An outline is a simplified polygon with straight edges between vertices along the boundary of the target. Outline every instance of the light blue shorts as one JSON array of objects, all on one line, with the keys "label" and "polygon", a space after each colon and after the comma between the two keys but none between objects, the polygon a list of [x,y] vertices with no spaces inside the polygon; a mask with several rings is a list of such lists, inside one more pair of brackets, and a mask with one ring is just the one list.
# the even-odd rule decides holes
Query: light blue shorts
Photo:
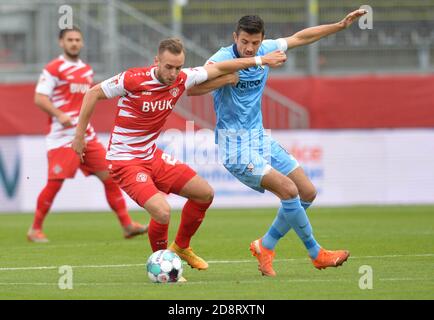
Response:
[{"label": "light blue shorts", "polygon": [[227,154],[223,164],[226,169],[241,182],[251,188],[263,193],[265,189],[261,187],[261,183],[263,176],[269,172],[273,168],[286,176],[298,167],[299,167],[299,162],[272,138],[268,136],[264,136],[264,140],[259,146],[252,145],[237,149],[235,154],[233,151]]}]

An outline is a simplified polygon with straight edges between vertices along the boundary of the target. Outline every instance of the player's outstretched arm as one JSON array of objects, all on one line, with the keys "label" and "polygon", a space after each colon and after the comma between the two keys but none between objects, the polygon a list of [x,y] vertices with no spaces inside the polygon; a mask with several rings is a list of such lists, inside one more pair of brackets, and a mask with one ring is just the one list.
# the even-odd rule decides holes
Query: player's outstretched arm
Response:
[{"label": "player's outstretched arm", "polygon": [[[201,83],[197,83],[194,87],[188,89],[188,95],[202,95],[228,84],[239,81],[230,76],[232,74],[242,69],[244,69],[258,65],[267,65],[271,67],[277,67],[282,65],[287,60],[286,54],[282,51],[275,51],[260,57],[258,56],[250,58],[241,58],[205,65],[204,68],[207,72],[208,75],[206,81],[201,85]],[[196,86],[200,86],[198,89],[191,89]],[[226,78],[225,75],[228,75]]]},{"label": "player's outstretched arm", "polygon": [[288,50],[295,47],[307,45],[317,41],[324,37],[338,32],[347,28],[355,21],[362,16],[368,12],[363,9],[359,9],[350,13],[342,20],[338,22],[333,24],[321,25],[304,29],[285,39],[288,45]]},{"label": "player's outstretched arm", "polygon": [[226,85],[231,85],[235,86],[238,82],[239,78],[237,71],[236,73],[226,74],[209,81],[207,81],[198,85],[192,87],[187,90],[187,95],[190,96],[198,96],[206,94],[217,89]]},{"label": "player's outstretched arm", "polygon": [[204,67],[208,74],[208,80],[212,80],[220,76],[238,71],[244,69],[259,65],[267,65],[271,67],[276,67],[281,65],[287,60],[286,54],[282,51],[278,50],[267,54],[261,57],[258,56],[249,58],[241,58],[220,62],[213,64],[209,64]]},{"label": "player's outstretched arm", "polygon": [[85,94],[80,112],[78,123],[74,139],[72,143],[72,148],[80,157],[83,163],[83,153],[85,149],[85,136],[86,130],[90,121],[91,116],[94,112],[95,106],[98,100],[107,99],[107,98],[102,89],[100,83],[92,88]]}]

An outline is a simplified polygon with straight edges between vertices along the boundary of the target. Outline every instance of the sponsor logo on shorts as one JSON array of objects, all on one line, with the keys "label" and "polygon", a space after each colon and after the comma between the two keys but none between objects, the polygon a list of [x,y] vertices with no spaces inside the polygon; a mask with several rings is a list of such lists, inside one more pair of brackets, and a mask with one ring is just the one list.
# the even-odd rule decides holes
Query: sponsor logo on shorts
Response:
[{"label": "sponsor logo on shorts", "polygon": [[253,163],[249,163],[247,166],[247,170],[251,172],[253,172],[254,168],[254,164]]},{"label": "sponsor logo on shorts", "polygon": [[136,179],[137,182],[146,182],[148,177],[145,173],[141,172],[137,174]]},{"label": "sponsor logo on shorts", "polygon": [[53,171],[56,175],[62,172],[63,170],[61,166],[60,165],[56,165],[55,167],[54,165]]}]

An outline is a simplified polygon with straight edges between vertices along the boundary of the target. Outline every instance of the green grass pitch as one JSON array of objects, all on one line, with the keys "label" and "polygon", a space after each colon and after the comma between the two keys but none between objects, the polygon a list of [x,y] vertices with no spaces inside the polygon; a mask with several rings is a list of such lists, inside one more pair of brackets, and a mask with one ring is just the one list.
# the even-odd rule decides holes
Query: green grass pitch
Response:
[{"label": "green grass pitch", "polygon": [[[382,207],[312,208],[309,213],[316,237],[322,246],[331,249],[349,249],[352,257],[341,267],[336,269],[316,270],[311,264],[301,243],[292,230],[278,245],[276,251],[275,269],[278,274],[275,278],[262,277],[257,270],[257,263],[248,250],[249,243],[264,234],[275,215],[276,209],[234,210],[209,210],[205,220],[192,242],[192,247],[211,264],[207,271],[196,271],[184,264],[184,274],[189,282],[173,284],[154,284],[149,282],[144,265],[151,252],[147,237],[140,237],[130,240],[123,240],[115,215],[108,213],[73,213],[51,214],[46,220],[45,231],[50,240],[50,244],[33,244],[26,241],[25,235],[34,215],[28,214],[0,214],[0,299],[233,299],[434,299],[434,206]],[[73,266],[73,290],[62,290],[57,286],[60,276],[58,268],[63,265]],[[360,266],[371,266],[373,273],[373,289],[359,289]],[[179,221],[179,212],[175,211],[172,216],[169,241],[173,240]],[[133,213],[134,218],[142,222],[148,221],[148,213]]]}]

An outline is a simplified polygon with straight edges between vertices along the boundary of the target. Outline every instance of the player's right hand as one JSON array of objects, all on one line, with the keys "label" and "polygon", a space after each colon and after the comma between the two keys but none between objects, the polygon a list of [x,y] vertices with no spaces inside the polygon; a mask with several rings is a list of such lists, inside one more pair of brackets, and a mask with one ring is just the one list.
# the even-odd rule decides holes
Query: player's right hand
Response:
[{"label": "player's right hand", "polygon": [[355,21],[362,16],[368,13],[368,11],[364,9],[359,9],[349,13],[341,22],[340,20],[340,25],[344,26],[343,27],[343,28],[347,28]]},{"label": "player's right hand", "polygon": [[72,144],[72,148],[80,157],[81,163],[84,163],[84,157],[85,153],[84,153],[86,145],[85,139],[83,136],[83,138],[75,136],[73,141]]},{"label": "player's right hand", "polygon": [[287,57],[284,51],[278,50],[273,52],[272,52],[265,55],[261,57],[262,61],[262,64],[267,65],[271,67],[278,67],[282,65],[287,59]]},{"label": "player's right hand", "polygon": [[64,113],[63,113],[58,116],[57,115],[57,119],[61,125],[65,128],[73,126],[72,119],[70,116]]}]

